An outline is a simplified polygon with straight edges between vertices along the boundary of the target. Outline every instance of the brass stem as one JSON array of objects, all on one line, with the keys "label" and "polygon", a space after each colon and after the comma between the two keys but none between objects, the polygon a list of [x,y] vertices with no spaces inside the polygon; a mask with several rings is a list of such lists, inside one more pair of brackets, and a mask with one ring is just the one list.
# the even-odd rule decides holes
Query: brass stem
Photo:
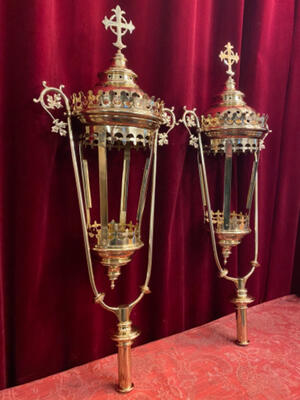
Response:
[{"label": "brass stem", "polygon": [[145,164],[143,175],[142,184],[141,186],[139,199],[137,213],[136,219],[138,223],[139,227],[138,228],[140,232],[142,221],[145,204],[148,185],[149,172],[150,172],[153,155],[153,147],[152,145],[150,157],[147,158]]},{"label": "brass stem", "polygon": [[130,164],[130,147],[126,146],[124,150],[123,169],[122,178],[121,193],[120,214],[120,224],[126,224],[127,209],[128,191],[129,180]]},{"label": "brass stem", "polygon": [[256,182],[256,178],[258,163],[257,153],[254,154],[254,159],[252,169],[250,183],[248,191],[246,206],[246,209],[248,210],[249,216],[250,214],[252,203],[253,195]]},{"label": "brass stem", "polygon": [[224,230],[229,230],[230,213],[231,197],[231,192],[232,170],[232,144],[231,140],[226,140],[225,149],[225,163],[224,180],[224,184],[223,207],[223,218],[224,216],[223,224]]},{"label": "brass stem", "polygon": [[86,220],[87,226],[90,226],[90,210],[92,207],[91,193],[90,186],[89,178],[88,161],[83,158],[82,144],[79,144],[79,154],[81,170],[82,182],[83,189],[84,201],[86,212]]},{"label": "brass stem", "polygon": [[106,142],[106,137],[104,133],[101,133],[101,137],[100,144],[98,147],[98,154],[99,176],[100,202],[100,215],[102,234],[104,237],[106,232],[107,235],[108,215],[108,200],[107,177],[107,165]]},{"label": "brass stem", "polygon": [[[255,235],[255,251],[254,262],[257,263],[258,253],[258,170],[257,170],[255,178],[255,213],[254,217],[255,221],[254,225]],[[256,153],[255,156],[256,163],[258,163],[258,157]]]},{"label": "brass stem", "polygon": [[204,184],[203,171],[202,165],[201,165],[199,157],[199,152],[197,152],[197,160],[199,176],[201,193],[203,209],[203,215],[205,220],[205,216],[207,208],[207,204],[206,200]]},{"label": "brass stem", "polygon": [[118,382],[117,389],[119,392],[126,393],[131,391],[134,386],[132,380],[131,350],[131,347],[134,339],[139,336],[140,332],[132,327],[132,323],[129,318],[131,310],[130,306],[127,305],[119,307],[118,312],[115,313],[119,320],[119,322],[117,326],[118,330],[112,337],[113,340],[117,342],[118,352]]},{"label": "brass stem", "polygon": [[[209,223],[213,252],[216,264],[218,269],[220,273],[220,276],[223,277],[227,275],[228,271],[222,268],[218,255],[214,229],[213,225],[212,214],[208,184],[207,178],[206,169],[204,158],[203,148],[201,136],[200,128],[198,128],[198,140],[200,156],[200,162],[202,167],[203,177],[203,181],[205,193]],[[199,122],[197,117],[198,124],[199,126]]]},{"label": "brass stem", "polygon": [[247,321],[247,312],[248,304],[254,301],[253,298],[249,297],[247,291],[245,287],[247,279],[242,278],[238,278],[236,282],[237,292],[237,297],[231,301],[236,305],[236,322],[237,338],[236,342],[238,345],[245,346],[249,344],[248,336]]},{"label": "brass stem", "polygon": [[69,109],[67,106],[68,116],[68,127],[70,146],[73,167],[76,186],[80,212],[82,227],[86,257],[88,269],[89,278],[92,290],[96,299],[100,294],[97,289],[94,277],[91,256],[89,248],[89,242],[87,230],[87,225],[85,217],[85,213],[83,197],[80,181],[78,166],[76,154],[71,123],[71,114]]},{"label": "brass stem", "polygon": [[131,367],[131,348],[132,340],[127,342],[120,342],[117,344],[118,348],[118,383],[117,390],[121,392],[128,392],[132,390],[134,386],[132,382]]},{"label": "brass stem", "polygon": [[247,305],[237,305],[236,310],[237,331],[237,344],[242,345],[248,345],[249,343],[248,339],[247,320]]}]

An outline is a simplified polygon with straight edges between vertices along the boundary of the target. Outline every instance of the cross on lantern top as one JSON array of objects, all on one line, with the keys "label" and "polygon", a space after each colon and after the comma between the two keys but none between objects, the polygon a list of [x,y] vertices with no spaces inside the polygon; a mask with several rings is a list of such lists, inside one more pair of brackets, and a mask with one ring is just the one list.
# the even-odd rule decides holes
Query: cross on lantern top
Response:
[{"label": "cross on lantern top", "polygon": [[221,51],[219,55],[219,57],[228,67],[227,71],[225,72],[229,75],[232,76],[235,74],[232,70],[232,66],[233,64],[238,62],[239,61],[239,57],[238,53],[235,53],[231,50],[234,48],[229,41],[225,46],[225,51]]},{"label": "cross on lantern top", "polygon": [[121,50],[127,46],[123,44],[121,37],[124,35],[129,31],[131,34],[135,28],[135,27],[130,19],[130,22],[128,23],[123,15],[125,14],[125,10],[123,12],[118,4],[115,9],[111,10],[115,13],[108,19],[105,15],[105,17],[102,22],[104,24],[105,28],[105,29],[110,28],[113,33],[117,36],[117,40],[113,45],[117,47],[120,51]]}]

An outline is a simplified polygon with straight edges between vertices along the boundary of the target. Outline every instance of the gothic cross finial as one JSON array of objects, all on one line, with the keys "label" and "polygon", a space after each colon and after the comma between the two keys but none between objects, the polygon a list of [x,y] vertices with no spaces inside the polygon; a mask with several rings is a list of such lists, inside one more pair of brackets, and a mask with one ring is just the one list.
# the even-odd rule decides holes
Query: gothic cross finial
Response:
[{"label": "gothic cross finial", "polygon": [[225,72],[229,75],[232,76],[235,74],[232,70],[232,66],[233,64],[238,62],[239,61],[239,57],[238,53],[235,53],[231,50],[234,48],[229,41],[225,46],[225,51],[221,51],[219,55],[219,57],[228,67],[227,71]]},{"label": "gothic cross finial", "polygon": [[115,13],[108,19],[105,15],[105,17],[102,22],[104,24],[105,28],[106,29],[110,28],[113,33],[117,36],[117,41],[112,45],[116,46],[119,50],[121,50],[127,46],[122,43],[122,36],[126,34],[128,30],[131,34],[135,28],[131,20],[130,20],[129,24],[123,15],[125,14],[125,10],[123,12],[118,4],[115,9],[111,10]]}]

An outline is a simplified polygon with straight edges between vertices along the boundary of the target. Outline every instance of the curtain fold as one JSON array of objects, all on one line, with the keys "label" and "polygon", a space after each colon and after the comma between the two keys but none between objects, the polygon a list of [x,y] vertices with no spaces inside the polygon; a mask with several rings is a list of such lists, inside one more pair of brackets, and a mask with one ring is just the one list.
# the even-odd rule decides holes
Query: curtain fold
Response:
[{"label": "curtain fold", "polygon": [[[299,257],[295,255],[300,203],[299,140],[297,115],[300,102],[300,46],[299,5],[297,0],[236,1],[178,0],[110,1],[32,0],[30,5],[16,0],[9,0],[0,4],[2,27],[0,34],[3,44],[0,67],[1,86],[0,95],[1,114],[0,229],[0,388],[30,381],[115,352],[115,346],[108,336],[116,322],[114,316],[94,304],[88,278],[68,140],[50,133],[52,121],[32,99],[40,94],[42,80],[53,86],[65,84],[65,91],[69,96],[75,91],[90,89],[96,83],[98,72],[106,69],[114,53],[113,35],[102,26],[101,21],[118,3],[126,12],[126,18],[133,21],[136,30],[125,38],[128,66],[137,73],[139,86],[147,93],[163,99],[168,106],[174,105],[177,117],[181,118],[183,105],[197,108],[198,115],[204,112],[224,86],[227,74],[217,54],[229,40],[240,54],[240,62],[236,69],[236,81],[246,96],[246,102],[258,111],[269,115],[270,132],[260,158],[259,205],[260,210],[259,257],[261,267],[248,282],[249,293],[259,302],[287,294],[294,288],[300,287],[298,270]],[[182,125],[170,133],[168,146],[159,150],[154,239],[153,270],[150,286],[152,293],[133,310],[132,321],[143,331],[137,343],[141,343],[175,333],[206,322],[233,311],[230,301],[234,290],[232,284],[218,278],[208,231],[204,224],[195,150],[188,146],[188,136]],[[124,268],[115,294],[106,294],[116,302],[132,298],[142,283],[147,261],[146,249],[142,249],[135,257],[131,265]],[[230,271],[242,273],[248,269],[253,245],[248,238],[229,263]],[[212,164],[210,192],[218,198],[219,169]],[[95,266],[97,286],[109,291],[103,266]],[[149,210],[145,210],[145,225]]]}]

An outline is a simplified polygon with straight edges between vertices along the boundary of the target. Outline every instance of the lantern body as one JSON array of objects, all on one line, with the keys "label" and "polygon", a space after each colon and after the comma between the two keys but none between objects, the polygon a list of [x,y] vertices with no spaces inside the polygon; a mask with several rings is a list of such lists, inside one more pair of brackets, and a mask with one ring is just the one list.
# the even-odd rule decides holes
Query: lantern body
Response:
[{"label": "lantern body", "polygon": [[[73,94],[71,106],[73,115],[77,117],[84,126],[84,131],[80,138],[79,149],[87,226],[91,248],[108,270],[108,276],[111,282],[111,288],[114,288],[116,280],[120,274],[120,267],[127,264],[136,250],[144,246],[141,238],[142,218],[145,205],[148,183],[151,172],[153,158],[154,146],[159,126],[163,123],[163,102],[154,100],[144,93],[135,82],[136,74],[127,68],[125,56],[119,50],[115,56],[111,65],[105,73],[104,81],[97,83],[94,89],[85,94],[81,93]],[[123,166],[119,205],[120,203],[119,215],[110,220],[109,215],[108,182],[108,161],[109,153],[115,150],[121,151],[123,155]],[[136,218],[134,222],[127,220],[127,208],[132,151],[141,150],[145,155],[144,173],[140,188],[140,194],[136,212]],[[91,148],[97,153],[99,197],[95,200],[91,198],[89,162],[85,155],[85,148]],[[99,202],[99,217],[91,220],[92,205]]]},{"label": "lantern body", "polygon": [[[263,146],[263,139],[268,131],[266,122],[267,116],[258,114],[244,102],[244,94],[235,88],[235,83],[231,75],[226,82],[226,86],[219,98],[219,102],[208,110],[206,114],[201,116],[201,131],[206,136],[207,144],[204,144],[204,152],[208,155],[220,156],[224,158],[223,167],[223,197],[220,206],[221,211],[212,211],[212,219],[219,245],[221,246],[225,265],[231,253],[231,249],[239,244],[245,235],[251,233],[250,222],[250,214],[253,201],[253,197],[255,186],[260,149],[261,150]],[[248,184],[246,201],[243,205],[237,204],[240,209],[233,210],[232,203],[232,180],[233,164],[235,161],[235,168],[239,167],[238,158],[244,157],[249,154],[253,156],[252,169],[250,180]],[[248,173],[246,176],[242,176],[243,183],[247,181]],[[205,209],[205,217],[208,222],[208,213]],[[240,185],[242,190],[245,190],[245,185]]]},{"label": "lantern body", "polygon": [[[228,66],[227,72],[229,76],[224,89],[217,101],[200,120],[194,111],[185,109],[182,120],[190,135],[190,145],[197,149],[198,165],[204,214],[204,219],[209,225],[215,261],[221,277],[231,281],[236,285],[237,295],[232,301],[236,305],[237,323],[237,343],[241,345],[248,345],[246,307],[254,300],[247,294],[246,283],[248,279],[259,265],[258,260],[258,166],[260,152],[264,147],[264,140],[268,133],[267,116],[259,114],[245,103],[243,93],[237,89],[233,77],[232,65],[239,60],[238,54],[232,51],[233,46],[228,42],[224,50],[219,55],[220,59]],[[251,211],[254,196],[255,205],[254,218],[254,256],[250,263],[251,267],[248,273],[243,276],[233,277],[225,267],[233,248],[240,244],[243,238],[251,232]],[[223,163],[220,168],[223,178],[219,183],[221,189],[216,190],[220,194],[217,207],[212,208],[209,184],[206,169],[209,156],[213,156]],[[235,203],[234,210],[232,196],[233,170],[246,155],[253,156],[251,172],[242,176],[242,185],[236,188],[236,197],[246,197],[243,205]],[[220,261],[216,241],[222,250],[223,263]],[[244,188],[244,182],[250,177],[247,189]],[[235,161],[234,158],[241,158]]]},{"label": "lantern body", "polygon": [[[149,284],[152,266],[155,196],[157,161],[157,145],[168,144],[168,133],[174,126],[176,122],[173,109],[164,108],[164,103],[149,96],[140,89],[135,80],[137,75],[128,68],[122,50],[125,46],[122,41],[122,37],[127,31],[131,33],[134,29],[132,22],[127,23],[120,6],[116,6],[110,19],[106,17],[102,21],[106,29],[110,28],[118,38],[114,44],[118,49],[109,68],[105,73],[105,79],[97,83],[95,87],[85,94],[81,92],[73,94],[70,101],[64,93],[62,84],[59,88],[49,87],[43,82],[44,88],[36,102],[40,103],[53,120],[52,132],[56,132],[64,136],[68,133],[78,199],[89,278],[95,302],[118,317],[117,331],[111,336],[118,346],[118,381],[117,390],[124,393],[131,391],[133,387],[131,375],[131,345],[140,332],[132,327],[130,313],[146,294],[150,293]],[[106,267],[112,290],[115,286],[115,282],[121,272],[121,267],[129,263],[134,252],[143,246],[141,235],[142,231],[142,221],[146,200],[147,188],[151,177],[148,249],[147,269],[144,283],[140,287],[140,294],[130,303],[117,306],[110,306],[104,301],[105,293],[98,291],[94,276],[92,255]],[[132,156],[138,149],[144,153],[144,159],[138,199],[133,218],[128,219],[128,195],[130,183],[130,169]],[[109,212],[113,215],[110,205],[119,199],[115,180],[110,181],[113,187],[112,196],[109,200],[109,174],[115,167],[108,168],[109,153],[115,151],[123,153],[122,173],[118,215],[110,219]],[[61,121],[54,116],[53,111],[62,107],[62,100],[65,104],[67,121]],[[78,118],[83,128],[79,135],[73,136],[72,117]],[[164,124],[168,129],[165,133],[158,130]]]}]

